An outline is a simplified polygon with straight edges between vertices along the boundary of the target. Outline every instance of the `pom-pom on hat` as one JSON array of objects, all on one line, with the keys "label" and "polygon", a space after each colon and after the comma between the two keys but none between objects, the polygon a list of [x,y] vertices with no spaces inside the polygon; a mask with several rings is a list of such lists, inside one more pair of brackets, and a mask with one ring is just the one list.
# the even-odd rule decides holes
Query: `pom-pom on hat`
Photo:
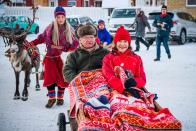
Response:
[{"label": "pom-pom on hat", "polygon": [[66,15],[65,12],[64,8],[61,6],[57,6],[55,9],[54,14],[55,18],[57,15],[64,15],[65,16]]},{"label": "pom-pom on hat", "polygon": [[76,30],[76,34],[78,38],[80,38],[86,35],[92,35],[96,37],[97,35],[97,29],[94,25],[90,24],[85,24],[87,25],[80,25]]},{"label": "pom-pom on hat", "polygon": [[129,41],[128,42],[130,45],[131,41],[131,37],[128,31],[126,29],[125,30],[123,26],[121,26],[117,29],[116,34],[114,38],[114,41],[115,45],[118,41],[123,40]]}]

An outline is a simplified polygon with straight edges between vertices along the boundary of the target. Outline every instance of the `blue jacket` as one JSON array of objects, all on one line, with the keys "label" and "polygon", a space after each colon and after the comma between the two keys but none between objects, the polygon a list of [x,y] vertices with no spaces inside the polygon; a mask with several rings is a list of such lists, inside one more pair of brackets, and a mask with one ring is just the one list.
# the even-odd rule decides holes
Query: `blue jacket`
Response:
[{"label": "blue jacket", "polygon": [[101,43],[107,42],[108,46],[111,42],[111,37],[109,33],[106,29],[105,27],[103,30],[98,29],[98,38],[100,39]]},{"label": "blue jacket", "polygon": [[[163,17],[160,15],[156,17],[153,23],[153,26],[157,28],[157,35],[160,36],[168,36],[168,38],[170,33],[172,26],[173,28],[173,24],[172,19],[170,15],[165,15],[167,16]],[[159,23],[164,23],[165,24],[163,28],[160,28],[162,27],[156,24]]]}]

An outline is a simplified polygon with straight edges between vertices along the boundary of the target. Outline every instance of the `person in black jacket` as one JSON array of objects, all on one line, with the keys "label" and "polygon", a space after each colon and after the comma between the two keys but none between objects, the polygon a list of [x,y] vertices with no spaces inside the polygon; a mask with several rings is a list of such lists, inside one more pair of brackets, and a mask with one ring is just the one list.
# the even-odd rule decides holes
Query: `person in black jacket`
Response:
[{"label": "person in black jacket", "polygon": [[171,58],[171,55],[170,50],[168,44],[169,37],[170,31],[173,26],[171,15],[170,17],[167,13],[167,6],[163,5],[161,9],[161,14],[155,18],[154,23],[153,21],[153,26],[157,28],[156,46],[157,50],[156,57],[154,60],[155,61],[160,61],[161,47],[161,42],[163,42],[163,45],[165,49],[169,59]]}]

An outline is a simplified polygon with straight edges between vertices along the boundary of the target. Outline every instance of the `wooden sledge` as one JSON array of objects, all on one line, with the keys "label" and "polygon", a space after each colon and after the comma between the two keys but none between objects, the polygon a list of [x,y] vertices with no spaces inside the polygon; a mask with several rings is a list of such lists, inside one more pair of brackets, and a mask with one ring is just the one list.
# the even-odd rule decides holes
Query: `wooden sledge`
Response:
[{"label": "wooden sledge", "polygon": [[[89,118],[85,117],[85,115],[82,109],[79,109],[77,115],[77,117],[76,118],[72,118],[68,117],[70,119],[68,120],[70,121],[66,122],[66,115],[63,113],[59,113],[58,120],[57,124],[59,128],[59,131],[66,131],[66,125],[69,124],[70,124],[71,130],[73,131],[77,131],[78,127],[78,125],[82,120],[87,119]],[[153,101],[155,107],[155,111],[157,112],[161,110],[162,108],[156,100]],[[143,86],[142,90],[147,93],[149,91],[144,87]],[[69,117],[69,109],[67,112],[67,113]]]}]

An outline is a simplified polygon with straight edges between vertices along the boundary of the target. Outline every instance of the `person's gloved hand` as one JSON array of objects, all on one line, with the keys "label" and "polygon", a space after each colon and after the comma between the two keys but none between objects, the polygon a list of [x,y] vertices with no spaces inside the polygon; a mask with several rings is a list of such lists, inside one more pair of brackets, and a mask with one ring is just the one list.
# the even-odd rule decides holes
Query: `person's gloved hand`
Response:
[{"label": "person's gloved hand", "polygon": [[23,45],[25,49],[31,48],[34,47],[34,44],[31,42],[26,41],[28,40],[24,40]]},{"label": "person's gloved hand", "polygon": [[133,87],[128,87],[130,88],[126,88],[125,91],[130,93],[133,97],[140,99],[141,98],[140,91]]},{"label": "person's gloved hand", "polygon": [[131,87],[133,87],[137,85],[137,83],[134,78],[127,78],[129,79],[125,80],[124,87],[127,89]]}]

